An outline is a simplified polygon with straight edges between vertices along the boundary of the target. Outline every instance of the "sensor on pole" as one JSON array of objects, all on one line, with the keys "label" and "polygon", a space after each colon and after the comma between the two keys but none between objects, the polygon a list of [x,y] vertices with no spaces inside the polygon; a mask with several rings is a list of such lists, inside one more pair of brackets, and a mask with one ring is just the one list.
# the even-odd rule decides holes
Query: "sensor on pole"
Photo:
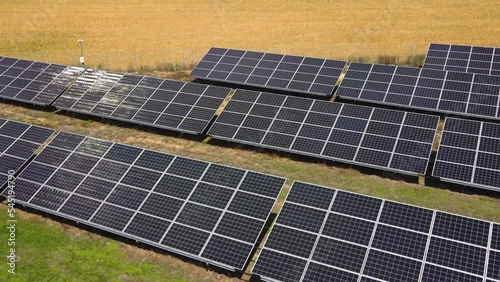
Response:
[{"label": "sensor on pole", "polygon": [[85,63],[83,47],[84,40],[82,39],[78,39],[77,41],[80,45],[81,52],[80,61],[81,64],[84,69],[85,67]]}]

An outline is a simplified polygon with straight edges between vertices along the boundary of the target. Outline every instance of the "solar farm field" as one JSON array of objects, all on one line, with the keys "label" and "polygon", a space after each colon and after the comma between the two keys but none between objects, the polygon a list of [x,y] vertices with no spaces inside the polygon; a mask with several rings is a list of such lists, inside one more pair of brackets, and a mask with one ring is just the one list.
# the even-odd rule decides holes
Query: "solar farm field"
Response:
[{"label": "solar farm field", "polygon": [[373,1],[282,1],[190,1],[122,1],[23,0],[0,3],[0,239],[0,281],[44,281],[293,282],[444,282],[467,281],[500,282],[500,3],[496,1]]},{"label": "solar farm field", "polygon": [[262,1],[180,1],[135,0],[81,1],[58,0],[38,1],[21,0],[17,1],[1,1],[0,6],[2,13],[0,29],[0,55],[67,64],[76,64],[80,51],[76,42],[79,37],[85,39],[85,53],[89,64],[105,66],[112,70],[139,69],[141,65],[154,69],[157,65],[196,62],[210,47],[215,46],[327,58],[376,61],[379,56],[398,56],[401,63],[409,57],[423,56],[430,42],[463,43],[465,32],[468,44],[500,46],[500,5],[498,1],[478,0],[457,2],[453,0],[435,1],[421,0],[417,1],[377,0],[359,1],[288,1],[284,0]]}]

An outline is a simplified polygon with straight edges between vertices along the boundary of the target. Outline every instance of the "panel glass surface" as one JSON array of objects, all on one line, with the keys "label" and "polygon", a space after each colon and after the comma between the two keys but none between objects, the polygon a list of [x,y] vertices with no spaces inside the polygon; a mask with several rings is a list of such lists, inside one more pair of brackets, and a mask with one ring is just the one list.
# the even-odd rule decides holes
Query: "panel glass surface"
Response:
[{"label": "panel glass surface", "polygon": [[430,111],[472,116],[494,119],[500,118],[499,108],[500,102],[500,77],[486,74],[468,73],[423,68],[357,63],[351,63],[347,72],[340,85],[336,95],[343,99],[367,101],[373,103],[426,110]]},{"label": "panel glass surface", "polygon": [[205,129],[228,94],[232,89],[187,82],[101,71],[87,70],[54,104],[57,108],[76,112],[160,128],[200,135]]},{"label": "panel glass surface", "polygon": [[357,281],[416,282],[487,281],[497,279],[500,267],[499,252],[493,249],[497,246],[492,243],[496,229],[494,223],[409,205],[301,182],[294,182],[252,271],[264,281],[296,281],[333,282]]},{"label": "panel glass surface", "polygon": [[432,43],[429,47],[423,67],[431,69],[483,74],[494,75],[500,76],[500,48],[490,47],[472,46],[441,44]]},{"label": "panel glass surface", "polygon": [[255,86],[263,88],[277,89],[320,96],[330,96],[333,91],[342,71],[347,62],[324,59],[258,52],[219,48],[211,48],[192,71],[190,75],[196,78],[214,81],[220,81],[242,85]]},{"label": "panel glass surface", "polygon": [[0,119],[0,190],[4,188],[8,181],[10,176],[17,175],[28,160],[32,158],[39,149],[41,145],[47,141],[54,132],[54,130],[48,128],[26,124],[15,121]]},{"label": "panel glass surface", "polygon": [[50,105],[85,69],[82,68],[52,64],[4,57],[0,57],[0,98],[24,102],[39,105]]},{"label": "panel glass surface", "polygon": [[446,118],[445,124],[433,171],[433,176],[441,178],[441,180],[491,190],[500,191],[500,125],[494,123],[484,122],[454,118]]},{"label": "panel glass surface", "polygon": [[23,171],[16,180],[15,190],[17,201],[25,205],[151,245],[231,270],[243,270],[286,179],[273,176],[162,153],[74,134],[60,132],[48,145]]},{"label": "panel glass surface", "polygon": [[335,103],[307,98],[280,95],[263,92],[256,92],[238,89],[207,133],[215,138],[247,144],[337,161],[350,163],[413,175],[425,174],[439,119],[438,116],[427,115],[340,103]]}]

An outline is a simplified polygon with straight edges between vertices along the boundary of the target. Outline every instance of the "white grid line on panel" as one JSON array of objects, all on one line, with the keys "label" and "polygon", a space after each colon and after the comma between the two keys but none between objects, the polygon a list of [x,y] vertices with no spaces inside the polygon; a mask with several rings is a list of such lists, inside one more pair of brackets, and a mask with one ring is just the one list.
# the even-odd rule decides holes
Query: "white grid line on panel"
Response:
[{"label": "white grid line on panel", "polygon": [[475,152],[475,156],[473,166],[471,178],[471,182],[474,183],[475,181],[475,175],[477,168],[477,161],[479,156],[480,146],[482,138],[483,125],[484,125],[482,121],[480,124],[480,128],[478,136],[478,139]]},{"label": "white grid line on panel", "polygon": [[125,226],[122,230],[122,232],[126,232],[125,231],[135,217],[140,211],[143,206],[153,192],[153,191],[157,186],[158,184],[162,179],[165,174],[177,158],[177,156],[174,156],[174,157],[166,168],[161,174],[157,181],[156,182],[151,188],[148,192],[148,193],[139,206],[134,210],[134,214],[129,220]]},{"label": "white grid line on panel", "polygon": [[498,96],[497,101],[497,107],[496,116],[497,118],[500,117],[500,88],[499,91],[497,98]]},{"label": "white grid line on panel", "polygon": [[374,108],[373,107],[369,117],[367,121],[367,123],[365,127],[363,133],[362,131],[362,136],[360,141],[357,147],[356,152],[353,158],[353,161],[355,161],[359,152],[362,147],[362,144],[366,135],[367,135],[367,131],[368,127],[371,122],[372,116],[376,109]]},{"label": "white grid line on panel", "polygon": [[[321,226],[319,232],[314,234],[317,235],[315,242],[308,258],[301,277],[300,282],[302,282],[305,276],[307,271],[310,264],[313,259],[313,256],[316,250],[317,244],[318,244],[325,225],[327,221],[330,212],[326,212]],[[336,189],[335,191],[331,201],[330,202],[329,206],[328,211],[330,211],[334,203],[338,191]]]},{"label": "white grid line on panel", "polygon": [[[278,109],[271,122],[262,139],[259,143],[260,145],[264,141],[269,133],[269,132],[276,133],[278,132],[272,131],[271,132],[271,128],[274,124],[276,120],[284,121],[282,119],[278,119],[277,117],[280,111],[280,109],[285,108],[287,107],[283,107],[287,99],[285,97],[282,102],[281,105],[276,107]],[[288,134],[283,133],[277,133],[280,134],[286,135],[293,136]],[[250,115],[250,111],[247,115],[248,116]],[[241,127],[243,127],[242,124]],[[253,109],[253,104],[252,107]],[[268,105],[271,106],[273,105]],[[289,148],[291,147],[290,145]],[[292,122],[291,120],[290,122]]]},{"label": "white grid line on panel", "polygon": [[378,223],[379,223],[383,208],[384,208],[385,200],[382,200],[378,215],[373,229],[372,233],[367,249],[363,262],[362,266],[359,273],[360,275],[358,279],[358,282],[362,282],[361,281],[365,266],[367,262],[370,250],[371,250],[373,241],[377,230]]},{"label": "white grid line on panel", "polygon": [[229,50],[230,49],[226,49],[226,51],[221,56],[214,66],[214,67],[211,68],[209,73],[205,76],[208,78],[208,76],[212,73],[215,68],[221,61],[227,53]]},{"label": "white grid line on panel", "polygon": [[296,71],[294,73],[292,77],[289,81],[286,87],[285,88],[285,89],[289,89],[288,88],[295,77],[298,71],[298,70],[303,63],[306,57],[302,57],[302,59],[298,66]]},{"label": "white grid line on panel", "polygon": [[[244,52],[240,58],[237,63],[234,64],[233,68],[229,72],[227,78],[226,76],[226,81],[228,77],[232,74],[233,74],[234,69],[237,67],[245,55],[246,55],[247,51],[244,51]],[[215,66],[211,69],[213,70],[215,67]],[[228,50],[229,52],[229,49]],[[227,54],[227,51],[226,52]],[[222,57],[221,58],[222,60]],[[207,76],[208,78],[208,75]]]},{"label": "white grid line on panel", "polygon": [[[416,89],[417,89],[420,78],[421,77],[422,69],[420,69],[419,72],[417,79],[413,87],[413,91],[411,95],[410,102],[409,100],[408,106],[411,106],[413,101],[413,99],[415,96]],[[421,107],[416,107],[419,108]]]},{"label": "white grid line on panel", "polygon": [[[441,104],[442,98],[442,97],[446,83],[448,74],[448,72],[445,73],[445,78],[443,80],[442,86],[440,92],[437,105],[436,108],[437,109],[439,109]],[[471,86],[472,88],[472,84],[471,82]],[[470,98],[470,94],[469,92],[469,96]]]},{"label": "white grid line on panel", "polygon": [[448,63],[449,56],[451,49],[451,45],[448,45],[448,50],[445,52],[447,52],[444,65],[443,66],[442,70],[446,70],[446,67]]},{"label": "white grid line on panel", "polygon": [[324,67],[324,65],[327,60],[325,60],[327,59],[323,60],[323,62],[315,76],[315,77],[311,83],[311,84],[308,89],[307,91],[309,92],[317,79],[319,75],[319,74]]},{"label": "white grid line on panel", "polygon": [[[396,138],[396,141],[393,147],[390,158],[388,163],[388,167],[391,167],[392,162],[394,157],[396,148],[400,140],[406,140],[400,138],[400,135],[404,126],[405,121],[408,114],[408,112],[404,112],[404,116],[400,126],[399,129],[398,134]],[[409,141],[411,141],[410,139]],[[426,144],[428,144],[427,142]]]},{"label": "white grid line on panel", "polygon": [[[120,108],[120,107],[123,103],[130,95],[126,95],[125,97],[116,107],[109,115],[111,118],[112,116],[116,111],[116,110]],[[130,93],[135,90],[138,86],[141,81],[142,83],[142,80],[146,77],[142,77],[140,81],[135,85],[133,87],[130,91],[129,93]]]},{"label": "white grid line on panel", "polygon": [[[31,125],[24,130],[22,134],[21,134],[16,138],[15,138],[8,136],[7,137],[15,139],[1,154],[0,152],[0,155],[6,155],[14,157],[19,159],[26,160],[25,158],[22,158],[18,156],[14,156],[10,154],[7,153],[7,152],[16,142],[21,140],[22,141],[28,142],[33,144],[41,146],[41,144],[33,142],[31,142],[20,138],[31,128],[35,126]],[[13,121],[7,120],[0,128],[2,128],[8,123]],[[5,135],[4,135],[0,134],[0,136],[7,136]],[[33,152],[32,156],[34,154]]]},{"label": "white grid line on panel", "polygon": [[[323,156],[324,152],[325,149],[327,145],[330,141],[329,141],[334,130],[341,113],[345,104],[341,104],[341,106],[339,110],[339,112],[336,116],[335,122],[334,123],[331,128],[325,143],[324,144],[322,149],[319,155]],[[336,143],[337,144],[336,142],[332,142],[332,143]],[[316,103],[316,101],[313,102]]]},{"label": "white grid line on panel", "polygon": [[[122,209],[127,210],[134,212],[137,211],[137,214],[141,214],[158,219],[170,221],[166,219],[159,216],[144,212],[140,211],[139,209],[135,210],[127,207],[121,206],[117,204],[106,202],[107,205],[118,207]],[[159,193],[153,191],[151,194],[163,196],[165,197],[182,201],[186,201],[193,204],[222,211],[223,209],[218,208],[204,204],[191,201],[179,198],[172,196]],[[231,211],[226,211],[228,213],[255,220],[263,222],[265,220],[238,213]],[[92,200],[101,202],[101,200],[88,196],[80,194],[77,191],[72,193],[80,197]],[[119,185],[138,190],[147,192],[147,190],[121,183]],[[50,185],[44,185],[44,187],[48,187],[52,189],[67,193],[69,192],[60,188],[54,187]],[[195,229],[206,232],[205,230],[192,226],[182,223],[175,223],[182,225]],[[26,179],[21,179],[24,181],[39,185],[41,184],[38,182]],[[97,179],[106,180],[98,177],[92,176],[92,177]],[[60,170],[69,171],[63,168]],[[242,193],[248,193],[243,191],[239,191]],[[259,196],[264,197],[264,196],[253,194]],[[225,235],[217,234],[221,236]]]},{"label": "white grid line on panel", "polygon": [[496,51],[500,50],[498,48],[494,48],[493,52],[491,56],[492,57],[490,63],[489,75],[493,75],[494,68],[493,70],[494,63],[494,60]]},{"label": "white grid line on panel", "polygon": [[235,139],[235,137],[239,132],[241,128],[247,128],[243,126],[243,125],[247,119],[249,115],[249,114],[252,110],[256,104],[256,102],[260,97],[262,93],[263,92],[259,92],[259,93],[256,98],[254,102],[252,102],[252,105],[248,111],[248,113],[243,115],[245,115],[245,116],[240,125],[236,126],[238,127],[237,129],[231,138],[231,139]]},{"label": "white grid line on panel", "polygon": [[434,209],[433,213],[430,226],[429,231],[426,235],[428,236],[427,239],[426,245],[423,258],[422,260],[422,264],[419,277],[419,282],[423,280],[422,279],[426,263],[428,251],[430,246],[434,224],[437,212]]},{"label": "white grid line on panel", "polygon": [[[472,57],[473,50],[472,45],[469,52],[469,57],[467,61],[467,64],[465,72],[469,73],[467,72],[469,72],[469,68],[471,60],[471,55]],[[446,63],[445,67],[446,67],[448,62],[446,60]],[[450,46],[450,51],[451,49],[451,44]]]},{"label": "white grid line on panel", "polygon": [[396,66],[393,71],[390,82],[389,82],[387,86],[387,90],[385,91],[384,98],[381,100],[385,102],[386,99],[392,84],[393,80],[396,75],[398,68],[397,66]]},{"label": "white grid line on panel", "polygon": [[267,86],[267,85],[274,74],[277,70],[279,66],[282,62],[285,57],[284,54],[283,56],[280,60],[276,66],[273,70],[273,71],[269,77],[264,85]]},{"label": "white grid line on panel", "polygon": [[[290,148],[294,148],[292,147],[294,146],[296,141],[299,136],[301,130],[305,123],[314,104],[314,101],[311,101],[311,105],[310,105],[308,110],[297,131],[297,134],[295,135],[293,140],[290,146]],[[286,99],[287,101],[290,96],[287,96]],[[325,143],[327,142],[326,140]],[[302,138],[301,136],[300,138]]]},{"label": "white grid line on panel", "polygon": [[360,98],[363,92],[368,81],[373,69],[374,65],[371,65],[370,69],[367,73],[367,76],[363,83],[363,86],[361,88],[359,93],[358,98]]},{"label": "white grid line on panel", "polygon": [[[110,192],[108,194],[104,200],[102,200],[99,206],[88,220],[90,222],[101,208],[111,195],[112,195],[116,188],[120,183],[123,179],[128,173],[133,166],[141,156],[145,150],[143,149],[141,149],[141,151],[132,163],[128,165],[128,167],[124,174],[121,177],[117,182],[115,182],[114,186]],[[110,147],[114,147],[114,146],[119,143],[115,143]]]},{"label": "white grid line on panel", "polygon": [[[56,211],[57,212],[61,211],[60,210],[66,203],[80,186],[80,184],[84,182],[99,163],[109,151],[113,146],[112,143],[107,149],[106,151],[93,166],[89,172],[90,173],[85,174],[84,178],[83,178],[75,189],[69,193],[69,195],[66,199]],[[92,138],[87,137],[83,139],[83,141],[69,154],[68,159],[75,152],[76,152],[83,142],[87,140],[92,140]],[[55,170],[57,171],[56,172],[60,169],[59,168]],[[62,166],[63,162],[60,166]]]},{"label": "white grid line on panel", "polygon": [[161,244],[161,243],[164,239],[174,224],[175,223],[177,223],[177,219],[182,211],[185,207],[188,202],[188,200],[192,195],[196,189],[197,189],[199,184],[206,173],[211,166],[211,163],[209,163],[206,167],[202,174],[196,182],[196,183],[194,187],[184,201],[184,202],[173,219],[172,218],[171,223],[170,225],[164,233],[161,238],[161,239],[157,242]]},{"label": "white grid line on panel", "polygon": [[476,73],[472,74],[472,79],[470,87],[468,94],[468,99],[466,103],[466,108],[464,112],[467,113],[468,113],[468,110],[470,103],[471,96],[473,87],[475,82],[476,74],[474,74]]},{"label": "white grid line on panel", "polygon": [[490,224],[488,240],[486,253],[484,269],[484,275],[483,282],[487,282],[488,275],[489,259],[490,252],[491,248],[491,243],[493,231],[493,228],[494,226],[492,221]]},{"label": "white grid line on panel", "polygon": [[[211,87],[210,85],[206,85],[206,87],[204,91],[200,94],[199,95],[195,102],[192,104],[190,109],[182,119],[177,128],[180,127],[192,111],[196,106],[196,105],[199,101],[204,95],[209,88]],[[143,108],[141,106],[141,108],[136,114]],[[186,84],[184,86],[188,84],[186,82]],[[189,117],[190,119],[192,118],[190,117]],[[144,105],[146,104],[145,102]]]},{"label": "white grid line on panel", "polygon": [[[236,188],[233,192],[230,199],[224,208],[215,225],[209,233],[210,233],[209,237],[208,237],[198,255],[201,257],[209,242],[212,238],[214,234],[221,235],[215,232],[225,214],[228,212],[228,209],[232,202],[240,187],[247,175],[248,171],[246,171],[238,184]],[[250,243],[246,242],[245,243],[250,245]]]},{"label": "white grid line on panel", "polygon": [[[244,83],[247,83],[248,79],[252,76],[255,71],[257,67],[263,59],[264,57],[267,53],[263,53],[262,57],[260,58],[255,66],[253,66],[253,70],[252,71],[248,76]],[[207,77],[208,79],[208,74]],[[214,67],[215,69],[215,66]]]},{"label": "white grid line on panel", "polygon": [[[141,105],[137,111],[130,119],[130,120],[134,120],[137,115],[143,108],[150,99],[151,98],[145,98],[146,101]],[[128,97],[132,96],[133,97],[135,96],[130,95],[134,89],[138,86],[139,86],[140,81],[125,97],[123,101]],[[162,84],[161,84],[157,86],[153,92],[153,93],[151,96],[157,91]],[[186,84],[186,83],[182,86],[184,87]],[[116,107],[118,108],[121,104]],[[147,111],[150,112],[154,112],[152,111]],[[145,78],[144,76],[143,79]],[[155,111],[154,113],[156,113]],[[142,79],[141,80],[142,82]],[[208,87],[207,88],[208,90]],[[108,92],[109,94],[109,91]],[[198,99],[199,101],[199,98]],[[156,122],[156,119],[155,120]]]},{"label": "white grid line on panel", "polygon": [[[53,176],[72,155],[76,148],[64,159],[64,160],[58,167],[58,168],[54,170],[54,172],[43,182],[45,183],[38,183],[43,185],[40,186],[40,187],[33,195],[30,199],[26,201],[27,203],[31,202],[31,201],[40,191],[48,182]],[[78,143],[77,147],[86,139],[84,138]],[[55,138],[57,138],[58,135],[57,134]]]}]

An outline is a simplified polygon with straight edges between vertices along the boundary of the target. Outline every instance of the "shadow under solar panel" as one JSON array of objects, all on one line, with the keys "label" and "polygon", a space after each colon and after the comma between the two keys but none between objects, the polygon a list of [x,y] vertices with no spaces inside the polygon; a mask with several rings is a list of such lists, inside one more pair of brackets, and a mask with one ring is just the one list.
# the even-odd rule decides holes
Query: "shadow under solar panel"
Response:
[{"label": "shadow under solar panel", "polygon": [[281,191],[286,179],[269,175],[163,153],[64,132],[60,132],[48,145],[21,173],[17,179],[14,189],[18,203],[90,226],[230,270],[242,270],[247,262]]}]

